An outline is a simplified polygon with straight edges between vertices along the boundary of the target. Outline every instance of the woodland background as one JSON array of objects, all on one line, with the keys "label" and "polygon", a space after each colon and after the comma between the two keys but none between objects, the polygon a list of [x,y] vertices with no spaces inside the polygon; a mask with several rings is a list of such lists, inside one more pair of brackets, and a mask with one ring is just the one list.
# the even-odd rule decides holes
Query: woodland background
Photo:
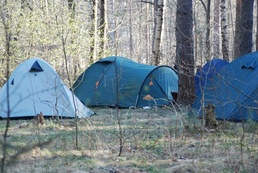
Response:
[{"label": "woodland background", "polygon": [[[23,61],[32,57],[37,57],[45,60],[55,69],[65,83],[70,87],[80,74],[88,67],[99,59],[111,55],[124,56],[144,64],[177,66],[179,79],[179,103],[190,104],[195,99],[194,76],[196,69],[214,57],[231,61],[241,55],[258,50],[257,21],[257,1],[251,0],[139,0],[14,0],[10,1],[2,0],[0,6],[0,87],[4,84],[14,69]],[[2,150],[1,172],[118,172],[120,168],[124,170],[119,172],[147,172],[153,173],[182,172],[257,172],[258,154],[257,155],[258,129],[257,123],[252,121],[245,123],[219,122],[218,129],[209,129],[203,128],[201,120],[195,117],[188,117],[188,107],[164,107],[157,110],[129,109],[93,109],[98,114],[88,119],[57,120],[48,119],[42,127],[35,120],[14,120],[0,121],[0,133],[4,135],[0,142]]]},{"label": "woodland background", "polygon": [[212,58],[222,58],[230,61],[239,56],[257,50],[257,3],[253,0],[234,0],[230,1],[222,0],[106,0],[15,0],[11,1],[3,0],[0,4],[1,11],[0,28],[0,87],[4,84],[10,74],[20,63],[29,58],[36,57],[43,59],[52,65],[65,83],[71,85],[86,68],[99,59],[111,55],[123,56],[145,64],[177,66],[179,78],[179,101],[183,103],[191,103],[194,99],[193,77],[197,67],[202,65]]}]

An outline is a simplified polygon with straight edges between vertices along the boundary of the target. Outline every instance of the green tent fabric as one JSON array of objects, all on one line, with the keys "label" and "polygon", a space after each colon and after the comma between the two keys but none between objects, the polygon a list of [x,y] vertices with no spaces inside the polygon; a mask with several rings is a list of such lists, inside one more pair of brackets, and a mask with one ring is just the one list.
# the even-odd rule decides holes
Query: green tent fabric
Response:
[{"label": "green tent fabric", "polygon": [[173,100],[172,93],[178,93],[178,75],[170,66],[154,66],[137,63],[125,57],[111,56],[98,61],[92,65],[82,73],[74,84],[73,87],[75,95],[87,106],[104,106],[135,107],[140,107],[158,105],[156,106],[169,105]]}]

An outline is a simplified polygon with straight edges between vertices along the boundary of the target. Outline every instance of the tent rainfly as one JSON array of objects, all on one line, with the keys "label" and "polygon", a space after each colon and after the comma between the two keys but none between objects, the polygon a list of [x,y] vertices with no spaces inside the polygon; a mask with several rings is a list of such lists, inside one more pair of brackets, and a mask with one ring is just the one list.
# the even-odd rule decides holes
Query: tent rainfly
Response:
[{"label": "tent rainfly", "polygon": [[61,80],[53,68],[49,64],[42,60],[37,58],[32,58],[25,61],[19,65],[11,75],[8,80],[0,90],[0,116],[3,118],[7,118],[9,114],[9,118],[33,117],[38,113],[42,112],[44,116],[56,116],[74,118],[75,114],[80,118],[89,116],[95,113],[83,105],[80,101],[68,88]]},{"label": "tent rainfly", "polygon": [[198,69],[194,78],[195,82],[196,96],[200,95],[202,92],[204,88],[210,79],[211,81],[214,74],[214,73],[218,73],[218,72],[223,66],[228,64],[229,62],[225,60],[216,58],[216,59],[211,60],[206,63],[201,69]]},{"label": "tent rainfly", "polygon": [[116,56],[112,56],[100,60],[93,64],[82,73],[74,84],[73,87],[75,94],[86,106],[111,106],[109,107],[117,106],[122,108],[137,107],[169,105],[173,100],[172,95],[176,95],[178,91],[178,75],[170,66],[154,66],[137,63],[127,58]]},{"label": "tent rainfly", "polygon": [[254,52],[242,56],[234,60],[230,63],[222,67],[219,72],[213,75],[213,80],[209,80],[206,86],[203,91],[203,97],[197,97],[192,107],[195,114],[202,116],[202,107],[208,105],[209,103],[215,106],[215,112],[216,118],[225,120],[236,121],[244,121],[249,120],[258,121],[258,81],[258,52]]}]

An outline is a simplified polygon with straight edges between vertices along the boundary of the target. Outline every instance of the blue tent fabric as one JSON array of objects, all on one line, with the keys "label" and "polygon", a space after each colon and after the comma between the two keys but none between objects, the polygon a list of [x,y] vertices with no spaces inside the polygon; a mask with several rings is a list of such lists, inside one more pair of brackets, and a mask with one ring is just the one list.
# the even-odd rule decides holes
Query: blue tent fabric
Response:
[{"label": "blue tent fabric", "polygon": [[203,89],[206,85],[209,80],[212,80],[212,76],[220,70],[223,66],[228,64],[229,62],[222,59],[219,59],[217,58],[207,62],[201,69],[198,69],[194,78],[195,82],[196,96],[200,95],[203,90]]},{"label": "blue tent fabric", "polygon": [[[74,84],[73,87],[75,95],[87,106],[104,106],[135,107],[140,107],[158,105],[168,105],[173,99],[171,93],[178,92],[178,75],[170,66],[155,66],[138,63],[124,57],[115,56],[111,56],[102,59],[93,64],[82,73]],[[148,100],[144,99],[148,95],[154,99]]]},{"label": "blue tent fabric", "polygon": [[246,121],[250,119],[258,122],[258,66],[257,68],[258,60],[258,52],[248,54],[244,55],[236,59],[229,64],[221,68],[219,72],[213,76],[213,80],[209,81],[204,89],[203,101],[201,96],[197,97],[192,107],[195,113],[201,115],[202,109],[201,107],[202,103],[206,106],[209,102],[215,106],[215,110],[216,118],[225,120],[236,121]]}]

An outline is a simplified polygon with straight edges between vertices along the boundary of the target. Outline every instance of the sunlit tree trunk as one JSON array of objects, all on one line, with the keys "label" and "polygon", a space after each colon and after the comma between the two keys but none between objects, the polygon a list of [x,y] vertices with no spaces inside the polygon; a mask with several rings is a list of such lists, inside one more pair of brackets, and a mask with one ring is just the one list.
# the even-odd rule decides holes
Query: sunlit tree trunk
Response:
[{"label": "sunlit tree trunk", "polygon": [[105,0],[101,0],[100,3],[100,41],[101,39],[100,46],[100,56],[105,57],[105,53],[107,48],[107,1]]},{"label": "sunlit tree trunk", "polygon": [[222,43],[222,51],[223,59],[227,61],[229,61],[229,43],[228,39],[227,24],[227,15],[226,4],[226,0],[221,0],[220,6],[221,12],[221,27]]},{"label": "sunlit tree trunk", "polygon": [[211,48],[210,43],[210,9],[211,3],[210,5],[210,0],[207,0],[207,4],[206,17],[206,26],[207,24],[206,28],[207,26],[206,35],[206,59],[209,60],[211,59],[210,46]]},{"label": "sunlit tree trunk", "polygon": [[[80,64],[78,59],[76,58],[78,57],[69,57],[72,58],[72,70],[69,70],[69,58],[66,51],[67,47],[66,46],[67,44],[64,37],[66,36],[62,35],[62,41],[63,51],[65,62],[66,75],[68,80],[69,86],[69,87],[73,87],[72,86],[73,81],[77,78],[77,69],[79,64]],[[75,26],[75,4],[74,0],[68,0],[69,17],[69,29],[71,33],[70,47],[74,48],[74,42],[75,38],[74,38],[76,33]],[[75,145],[78,150],[79,143],[78,132],[78,125],[77,121],[78,121],[77,113],[75,111],[75,122],[76,126],[75,127]],[[74,96],[72,98],[75,109],[76,109],[75,99]],[[70,74],[73,69],[73,74],[72,79]],[[72,89],[72,93],[74,94],[74,92]]]},{"label": "sunlit tree trunk", "polygon": [[254,0],[242,0],[241,11],[241,18],[240,22],[241,27],[240,34],[240,43],[239,45],[240,55],[243,55],[252,52],[252,48],[253,44],[252,41],[253,41],[252,37],[253,27],[253,10]]},{"label": "sunlit tree trunk", "polygon": [[256,51],[258,51],[258,0],[256,0],[256,8],[257,6],[256,11]]},{"label": "sunlit tree trunk", "polygon": [[94,45],[93,43],[94,47],[93,55],[93,59],[94,63],[98,58],[98,54],[97,47],[98,43],[97,45],[98,41],[98,0],[95,0],[94,13]]},{"label": "sunlit tree trunk", "polygon": [[159,65],[160,61],[160,56],[161,38],[162,33],[163,19],[163,0],[154,0],[154,32],[153,36],[152,51],[152,57],[151,64],[155,65]]},{"label": "sunlit tree trunk", "polygon": [[[75,24],[75,4],[74,0],[68,0],[68,7],[70,15],[69,16],[69,26],[71,31],[70,31],[72,35],[71,36],[71,42],[70,40],[71,45],[69,46],[73,47],[74,41],[74,36],[76,35]],[[72,57],[73,75],[71,80],[73,81],[76,80],[76,79],[78,75],[77,72],[78,74],[78,69],[80,66],[79,60],[76,59],[76,57]]]},{"label": "sunlit tree trunk", "polygon": [[195,95],[194,72],[194,60],[193,37],[193,19],[192,4],[192,0],[177,0],[176,26],[176,40],[177,44],[176,51],[176,59],[178,68],[179,84],[178,102],[184,104],[192,104],[195,99]]},{"label": "sunlit tree trunk", "polygon": [[98,12],[98,0],[93,0],[92,3],[92,7],[91,18],[92,22],[90,32],[91,43],[90,50],[91,54],[90,59],[90,63],[92,63],[96,61],[97,59],[97,34],[98,20],[97,16]]},{"label": "sunlit tree trunk", "polygon": [[[139,37],[137,42],[138,46],[142,48],[143,47],[142,43],[143,45],[143,34],[139,34],[138,38]],[[142,31],[143,26],[142,21],[143,23],[143,18],[142,20],[143,16],[141,15],[139,17],[139,26],[138,33],[141,33]],[[140,2],[140,6],[138,8],[141,14],[144,14],[143,13],[143,9],[142,5],[143,6],[142,2]],[[138,56],[137,61],[142,63],[142,56]],[[139,54],[139,49],[137,49],[137,53]],[[132,9],[130,9],[130,14],[132,11]],[[146,13],[145,9],[144,12],[145,13]],[[147,30],[146,31],[147,33]]]},{"label": "sunlit tree trunk", "polygon": [[[6,61],[5,62],[5,78],[8,79],[10,75],[10,60],[12,55],[11,50],[11,29],[10,31],[11,25],[10,14],[8,14],[9,12],[7,7],[6,9],[7,4],[7,0],[3,1],[5,2],[1,2],[0,7],[1,23],[3,26],[4,39],[4,43],[2,43],[2,45],[4,48],[3,56]],[[8,153],[7,148],[8,150],[7,136],[8,138],[8,132],[10,124],[10,112],[11,112],[9,103],[10,103],[11,100],[9,100],[9,82],[7,82],[7,111],[8,109],[7,114],[6,124],[1,143],[2,154],[1,155],[1,172],[6,172],[5,167],[7,157]]]},{"label": "sunlit tree trunk", "polygon": [[219,7],[220,3],[220,0],[214,0],[214,11],[213,28],[213,52],[214,56],[218,58],[220,55],[220,30],[219,26],[220,20],[220,11]]},{"label": "sunlit tree trunk", "polygon": [[[146,43],[145,41],[146,56],[146,64],[149,64],[150,60],[150,55],[149,53],[151,49],[150,45],[147,43],[149,43],[151,39],[150,34],[151,36],[150,30],[150,28],[147,22],[145,25],[146,34],[145,32],[144,35],[145,33],[145,37]],[[146,9],[146,17],[147,21],[151,20],[149,18],[149,14],[148,16],[150,9],[150,4],[147,4]]]},{"label": "sunlit tree trunk", "polygon": [[133,26],[132,21],[132,16],[133,18],[132,13],[132,5],[131,7],[132,3],[132,0],[130,0],[129,5],[130,9],[129,10],[129,46],[130,50],[129,54],[131,58],[133,55],[133,50],[134,52],[133,47],[133,28],[132,24]]},{"label": "sunlit tree trunk", "polygon": [[[114,53],[116,56],[117,54],[117,48],[116,43],[117,45],[117,40],[116,36],[117,38],[116,27],[116,22],[115,17],[113,13],[109,14],[110,18],[109,19],[109,25],[108,29],[109,33],[108,38],[109,36],[109,46],[107,46],[113,48],[115,52]],[[109,3],[110,7],[112,11],[115,11],[115,0],[110,0],[106,2]]]}]

